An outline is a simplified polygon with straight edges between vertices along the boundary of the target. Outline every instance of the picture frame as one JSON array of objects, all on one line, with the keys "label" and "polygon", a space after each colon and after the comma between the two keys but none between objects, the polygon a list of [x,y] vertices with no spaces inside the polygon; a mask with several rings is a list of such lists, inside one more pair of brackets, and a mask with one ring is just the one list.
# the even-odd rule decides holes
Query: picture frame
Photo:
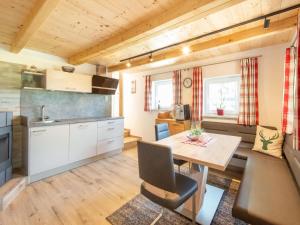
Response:
[{"label": "picture frame", "polygon": [[132,80],[131,83],[131,93],[134,94],[136,93],[136,80]]}]

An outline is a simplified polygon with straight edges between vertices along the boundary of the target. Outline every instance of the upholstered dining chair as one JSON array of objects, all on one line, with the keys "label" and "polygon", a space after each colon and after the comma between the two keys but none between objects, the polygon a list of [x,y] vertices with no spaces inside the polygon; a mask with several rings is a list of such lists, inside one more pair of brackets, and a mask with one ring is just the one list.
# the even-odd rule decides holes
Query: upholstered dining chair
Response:
[{"label": "upholstered dining chair", "polygon": [[[169,123],[160,123],[155,125],[155,133],[156,141],[169,137],[170,135],[168,124]],[[173,159],[174,164],[178,166],[178,170],[180,174],[180,168],[183,164],[187,163],[187,161],[178,159]]]},{"label": "upholstered dining chair", "polygon": [[[146,197],[152,201],[163,207],[173,210],[177,208],[192,196],[192,209],[193,207],[192,218],[193,224],[195,224],[196,215],[195,194],[198,188],[197,182],[191,178],[175,172],[174,169],[172,152],[170,147],[149,142],[139,141],[138,144],[138,154],[139,176],[143,181],[141,185],[141,193]],[[150,224],[155,224],[163,214],[163,209],[162,211],[155,220]]]}]

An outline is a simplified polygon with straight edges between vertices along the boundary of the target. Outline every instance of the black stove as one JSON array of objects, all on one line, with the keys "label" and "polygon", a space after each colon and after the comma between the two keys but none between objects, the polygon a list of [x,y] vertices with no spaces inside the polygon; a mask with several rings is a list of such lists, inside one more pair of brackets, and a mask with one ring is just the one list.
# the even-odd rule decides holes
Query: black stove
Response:
[{"label": "black stove", "polygon": [[0,112],[0,186],[1,186],[9,180],[12,176],[12,112]]}]

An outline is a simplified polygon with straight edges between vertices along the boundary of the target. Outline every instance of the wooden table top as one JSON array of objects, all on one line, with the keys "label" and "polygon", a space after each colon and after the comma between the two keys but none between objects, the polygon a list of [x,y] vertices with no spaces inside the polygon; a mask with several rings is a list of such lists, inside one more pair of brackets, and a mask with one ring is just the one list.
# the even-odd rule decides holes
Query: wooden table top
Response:
[{"label": "wooden table top", "polygon": [[226,135],[207,133],[212,139],[205,147],[184,143],[183,142],[187,139],[187,135],[189,131],[185,131],[180,133],[161,140],[155,143],[170,146],[172,150],[173,156],[178,159],[182,159],[187,161],[205,166],[216,169],[224,171],[241,141],[241,137]]}]

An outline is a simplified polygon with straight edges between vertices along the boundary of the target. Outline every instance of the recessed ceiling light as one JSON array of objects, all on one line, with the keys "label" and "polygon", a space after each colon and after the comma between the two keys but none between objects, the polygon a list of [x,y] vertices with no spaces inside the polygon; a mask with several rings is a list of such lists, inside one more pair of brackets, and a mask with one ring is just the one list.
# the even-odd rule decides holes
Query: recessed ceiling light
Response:
[{"label": "recessed ceiling light", "polygon": [[188,55],[190,52],[191,51],[189,47],[185,46],[186,47],[183,47],[182,51],[184,55]]}]

